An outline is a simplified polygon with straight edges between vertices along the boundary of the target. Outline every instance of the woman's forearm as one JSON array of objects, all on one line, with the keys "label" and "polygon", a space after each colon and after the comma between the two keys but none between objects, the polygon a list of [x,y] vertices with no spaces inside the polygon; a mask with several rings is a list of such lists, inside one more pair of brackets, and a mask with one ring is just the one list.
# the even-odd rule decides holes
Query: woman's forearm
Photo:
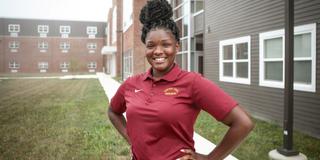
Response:
[{"label": "woman's forearm", "polygon": [[254,126],[252,122],[249,117],[241,108],[237,107],[236,108],[234,112],[236,113],[230,113],[234,115],[229,115],[232,117],[229,117],[230,121],[228,119],[223,123],[226,123],[230,127],[229,129],[222,140],[217,146],[208,156],[209,159],[218,160],[223,159],[229,155],[234,150],[235,150],[250,132],[253,128]]},{"label": "woman's forearm", "polygon": [[129,144],[131,144],[127,133],[126,126],[126,121],[125,117],[121,114],[118,114],[112,111],[111,108],[112,107],[109,107],[108,112],[108,116],[110,120],[119,133],[124,137]]}]

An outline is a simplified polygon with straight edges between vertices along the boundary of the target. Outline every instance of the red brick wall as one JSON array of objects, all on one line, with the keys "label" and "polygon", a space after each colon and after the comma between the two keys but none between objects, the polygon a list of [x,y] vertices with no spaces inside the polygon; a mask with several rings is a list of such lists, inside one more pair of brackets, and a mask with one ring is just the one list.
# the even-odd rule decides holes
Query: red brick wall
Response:
[{"label": "red brick wall", "polygon": [[138,1],[133,1],[133,7],[134,5],[133,12],[133,34],[134,32],[133,41],[134,45],[133,43],[134,48],[133,53],[134,74],[136,74],[144,72],[149,68],[148,62],[145,59],[145,46],[141,41],[141,31],[142,25],[139,20],[140,11],[142,7],[146,4],[147,0],[140,0]]},{"label": "red brick wall", "polygon": [[4,57],[4,37],[0,36],[0,73],[4,72],[5,61],[3,60],[5,60]]},{"label": "red brick wall", "polygon": [[121,0],[114,0],[116,1],[117,9],[117,27],[120,27],[118,28],[117,29],[117,40],[116,47],[117,45],[116,62],[116,72],[117,76],[121,76],[122,74],[122,52],[123,54],[122,47],[122,35],[121,31],[122,27],[122,15],[123,17],[122,10],[123,6],[122,8],[123,1]]},{"label": "red brick wall", "polygon": [[[4,42],[2,42],[4,47],[4,72],[12,72],[8,67],[9,62],[13,60],[20,64],[19,72],[31,73],[35,73],[39,72],[38,66],[38,62],[48,62],[48,68],[47,72],[52,73],[61,72],[60,63],[65,61],[71,63],[70,66],[75,66],[76,70],[73,71],[78,72],[88,72],[87,64],[91,61],[96,61],[97,65],[96,71],[102,72],[102,60],[101,49],[103,46],[103,38],[89,39],[86,37],[82,37],[68,38],[64,39],[59,37],[51,37],[47,38],[33,37],[18,37],[14,38],[10,37],[4,37]],[[16,53],[10,51],[8,44],[14,40],[19,41],[20,45]],[[67,53],[62,53],[60,46],[60,42],[67,42],[71,44],[70,48]],[[48,42],[48,48],[46,52],[42,53],[38,47],[38,43],[43,41]],[[97,43],[97,48],[94,53],[89,53],[89,50],[87,48],[87,43]],[[69,73],[71,70],[69,67]]]}]

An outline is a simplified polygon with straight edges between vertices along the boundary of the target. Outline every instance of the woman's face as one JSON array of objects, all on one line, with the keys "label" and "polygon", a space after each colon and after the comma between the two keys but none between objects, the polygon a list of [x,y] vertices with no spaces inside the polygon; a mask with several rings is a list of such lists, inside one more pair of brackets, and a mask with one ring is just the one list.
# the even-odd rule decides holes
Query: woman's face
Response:
[{"label": "woman's face", "polygon": [[176,53],[177,53],[179,49],[179,45],[171,32],[164,29],[156,29],[149,32],[146,37],[146,57],[153,70],[153,76],[156,77],[160,77],[164,75],[168,72],[169,72],[174,63]]}]

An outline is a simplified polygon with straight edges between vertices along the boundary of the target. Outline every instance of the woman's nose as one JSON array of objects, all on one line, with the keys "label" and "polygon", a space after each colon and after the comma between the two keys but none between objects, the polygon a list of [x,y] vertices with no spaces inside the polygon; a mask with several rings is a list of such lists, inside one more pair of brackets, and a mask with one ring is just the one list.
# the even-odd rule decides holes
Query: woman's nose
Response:
[{"label": "woman's nose", "polygon": [[160,46],[156,46],[155,50],[154,51],[155,54],[159,54],[163,53],[163,48]]}]

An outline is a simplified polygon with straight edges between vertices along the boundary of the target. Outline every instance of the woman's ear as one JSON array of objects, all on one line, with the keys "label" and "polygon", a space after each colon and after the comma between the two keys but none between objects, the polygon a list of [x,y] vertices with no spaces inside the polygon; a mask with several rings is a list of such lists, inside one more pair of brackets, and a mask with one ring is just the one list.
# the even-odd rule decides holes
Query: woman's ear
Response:
[{"label": "woman's ear", "polygon": [[179,42],[177,41],[175,46],[176,48],[176,52],[179,52],[180,46]]}]

